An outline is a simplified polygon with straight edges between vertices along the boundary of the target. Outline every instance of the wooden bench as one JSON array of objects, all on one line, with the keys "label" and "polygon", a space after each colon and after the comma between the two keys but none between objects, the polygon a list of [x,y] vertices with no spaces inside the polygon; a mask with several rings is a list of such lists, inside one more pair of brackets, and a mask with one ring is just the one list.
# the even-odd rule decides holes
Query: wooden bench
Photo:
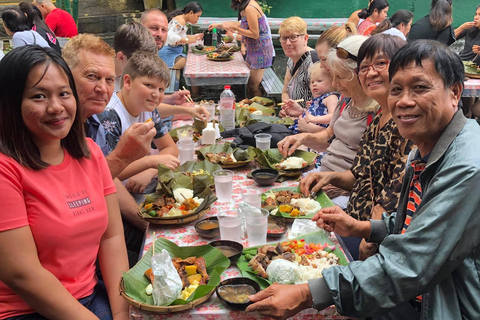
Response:
[{"label": "wooden bench", "polygon": [[274,98],[279,101],[281,100],[281,95],[283,88],[284,85],[283,80],[278,77],[275,73],[272,68],[268,68],[266,69],[265,70],[264,75],[261,83],[267,97]]},{"label": "wooden bench", "polygon": [[167,94],[171,94],[179,90],[180,72],[180,70],[176,69],[170,69],[170,73],[171,79],[170,85],[166,88],[165,93]]}]

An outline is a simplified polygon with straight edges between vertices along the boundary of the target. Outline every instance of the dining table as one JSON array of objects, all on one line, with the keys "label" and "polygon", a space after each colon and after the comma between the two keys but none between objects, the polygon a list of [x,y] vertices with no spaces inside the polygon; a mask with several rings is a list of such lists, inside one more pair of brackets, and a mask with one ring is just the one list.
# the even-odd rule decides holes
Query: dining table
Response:
[{"label": "dining table", "polygon": [[470,78],[464,82],[464,89],[462,93],[463,98],[464,97],[480,97],[480,79],[476,79]]},{"label": "dining table", "polygon": [[240,52],[233,53],[231,60],[223,61],[213,61],[208,59],[206,54],[193,53],[191,49],[193,45],[190,45],[187,55],[186,64],[183,73],[187,86],[203,86],[226,85],[246,85],[248,81],[250,73],[250,70],[246,64]]},{"label": "dining table", "polygon": [[[188,311],[166,314],[157,314],[130,306],[131,319],[139,320],[178,319],[203,319],[207,320],[218,319],[270,319],[256,312],[250,313],[232,310],[222,303],[215,293],[207,301]],[[236,210],[242,200],[242,193],[246,190],[255,190],[262,193],[274,188],[298,186],[298,179],[276,182],[271,186],[263,187],[256,184],[247,174],[256,168],[256,163],[252,162],[243,167],[229,170],[234,171],[231,202],[224,202],[216,201],[202,219],[218,215],[219,212],[227,210]],[[146,229],[142,255],[150,249],[154,240],[161,237],[173,242],[179,246],[194,246],[205,245],[220,238],[207,239],[200,236],[195,230],[194,226],[197,221],[178,225],[160,225],[149,223]],[[319,311],[312,308],[304,310],[290,319],[351,319],[339,315],[334,306]],[[222,280],[241,276],[241,271],[235,266],[229,266],[221,276]],[[342,240],[336,237],[334,233],[330,233],[329,238],[337,247],[341,248],[348,260],[352,259]],[[192,124],[192,121],[184,120],[178,120],[173,123],[173,129]],[[288,233],[280,238],[271,239],[267,237],[267,242],[276,243],[287,240]],[[243,239],[242,243],[245,248],[249,247],[248,239]],[[287,223],[287,229],[291,230],[291,223]],[[198,142],[196,148],[202,146]]]}]

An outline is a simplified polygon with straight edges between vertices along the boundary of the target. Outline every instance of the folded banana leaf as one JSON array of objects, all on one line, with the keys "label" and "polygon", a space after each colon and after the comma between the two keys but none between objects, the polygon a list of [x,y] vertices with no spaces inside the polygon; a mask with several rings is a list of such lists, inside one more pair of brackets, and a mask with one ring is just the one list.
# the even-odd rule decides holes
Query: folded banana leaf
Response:
[{"label": "folded banana leaf", "polygon": [[294,120],[288,117],[284,118],[280,118],[275,116],[263,115],[254,115],[252,114],[250,118],[246,123],[246,127],[247,126],[251,124],[259,122],[284,124],[288,127],[294,124]]},{"label": "folded banana leaf", "polygon": [[[261,166],[270,168],[278,170],[275,166],[280,162],[285,159],[278,149],[274,148],[263,151],[255,148],[254,152],[255,151],[257,155],[255,159]],[[303,159],[307,164],[306,168],[314,164],[315,160],[317,156],[315,153],[297,149],[291,156],[299,157]],[[280,171],[288,171],[301,170],[303,169],[284,169]]]},{"label": "folded banana leaf", "polygon": [[271,99],[263,97],[259,97],[257,96],[250,99],[264,106],[275,106],[275,101]]},{"label": "folded banana leaf", "polygon": [[205,159],[209,160],[206,154],[209,153],[217,154],[220,153],[225,152],[228,154],[233,153],[233,155],[238,162],[232,162],[220,163],[221,166],[226,165],[234,165],[239,166],[244,165],[250,163],[254,159],[256,154],[254,149],[257,149],[249,146],[247,149],[237,148],[232,148],[230,142],[226,142],[225,144],[216,144],[207,146],[199,149],[196,152],[199,159]]},{"label": "folded banana leaf", "polygon": [[[242,276],[249,278],[257,282],[263,290],[273,283],[267,279],[257,276],[250,266],[249,266],[244,254],[242,254],[237,262],[237,267],[241,270]],[[296,238],[298,240],[304,239],[306,243],[316,243],[327,244],[332,246],[336,245],[328,237],[326,233],[322,229],[322,231],[306,234]],[[340,248],[336,247],[332,252],[340,259],[339,262],[340,265],[348,265],[348,261],[344,253]],[[243,252],[247,251],[252,248],[245,248]],[[272,245],[276,245],[276,242],[273,242]],[[257,248],[262,246],[258,246]]]},{"label": "folded banana leaf", "polygon": [[237,107],[235,110],[236,127],[244,127],[246,122],[250,119],[251,115],[247,108]]},{"label": "folded banana leaf", "polygon": [[[184,259],[191,256],[204,257],[207,269],[210,279],[206,285],[200,285],[187,300],[177,299],[170,305],[182,305],[204,296],[213,290],[221,281],[220,275],[227,269],[230,263],[229,259],[219,250],[209,245],[198,246],[180,247],[174,243],[160,237],[155,243],[155,251],[159,252],[163,249],[167,250],[172,258],[177,257]],[[151,247],[138,263],[131,269],[127,272],[123,274],[126,294],[131,298],[143,303],[154,305],[153,298],[145,294],[145,288],[151,282],[144,276],[144,272],[151,267],[152,248]]]},{"label": "folded banana leaf", "polygon": [[176,142],[180,139],[179,138],[178,136],[180,131],[186,130],[193,129],[193,139],[194,141],[198,141],[200,139],[201,135],[201,131],[196,130],[193,126],[189,125],[186,125],[184,126],[170,130],[169,133],[173,140]]}]

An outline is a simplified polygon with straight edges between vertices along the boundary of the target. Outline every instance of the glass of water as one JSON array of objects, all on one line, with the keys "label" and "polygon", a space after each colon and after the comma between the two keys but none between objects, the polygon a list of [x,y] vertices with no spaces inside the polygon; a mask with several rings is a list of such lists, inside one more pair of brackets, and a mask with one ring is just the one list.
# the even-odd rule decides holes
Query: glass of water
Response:
[{"label": "glass of water", "polygon": [[222,240],[228,240],[237,242],[242,243],[243,230],[242,227],[242,218],[238,215],[236,211],[232,210],[226,210],[228,211],[223,211],[218,214],[218,218],[220,231],[220,235]]},{"label": "glass of water", "polygon": [[270,149],[271,139],[272,136],[269,134],[264,133],[260,133],[255,135],[256,147],[262,150],[263,151]]},{"label": "glass of water", "polygon": [[265,209],[253,208],[249,210],[245,210],[246,225],[249,245],[250,247],[262,245],[266,243],[267,234],[268,218],[269,212]]},{"label": "glass of water", "polygon": [[228,202],[232,200],[233,178],[233,171],[229,170],[218,170],[213,173],[215,185],[215,192],[219,202]]},{"label": "glass of water", "polygon": [[253,190],[249,189],[247,190],[243,190],[242,194],[241,195],[243,201],[249,204],[254,207],[259,208],[261,207],[261,192],[257,190]]},{"label": "glass of water", "polygon": [[193,161],[194,157],[194,144],[195,144],[193,140],[180,140],[177,142],[177,146],[179,151],[179,156],[180,164],[182,164],[186,162],[187,161]]}]

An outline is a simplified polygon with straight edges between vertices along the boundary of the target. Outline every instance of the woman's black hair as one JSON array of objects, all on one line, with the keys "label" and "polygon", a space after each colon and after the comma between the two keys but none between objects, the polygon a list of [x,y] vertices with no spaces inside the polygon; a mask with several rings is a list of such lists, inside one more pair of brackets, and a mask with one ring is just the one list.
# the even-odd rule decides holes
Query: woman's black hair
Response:
[{"label": "woman's black hair", "polygon": [[386,8],[387,7],[389,7],[389,4],[387,0],[373,0],[375,1],[371,2],[368,8],[363,8],[361,12],[358,13],[358,17],[362,19],[366,19],[368,17],[372,15],[375,10],[375,9],[379,12]]},{"label": "woman's black hair", "polygon": [[188,2],[183,9],[180,9],[172,11],[168,16],[168,21],[170,22],[172,18],[182,14],[186,14],[190,12],[191,11],[194,13],[202,12],[203,10],[201,5],[197,2]]},{"label": "woman's black hair", "polygon": [[13,33],[21,31],[31,30],[33,26],[28,20],[24,13],[20,9],[16,8],[11,8],[5,10],[2,14],[2,19],[6,27]]},{"label": "woman's black hair", "polygon": [[371,35],[374,35],[380,33],[384,31],[399,26],[403,22],[406,26],[413,18],[413,14],[411,11],[405,10],[402,9],[397,11],[389,18],[384,19],[372,32]]},{"label": "woman's black hair", "polygon": [[21,2],[19,5],[19,9],[26,15],[28,22],[33,28],[33,25],[35,25],[39,28],[43,29],[54,38],[56,38],[56,36],[53,32],[48,26],[43,19],[42,15],[39,9],[34,5],[30,2]]},{"label": "woman's black hair", "polygon": [[250,0],[244,0],[240,1],[240,2],[236,0],[232,0],[231,3],[231,8],[239,12],[243,11],[248,5],[250,2]]},{"label": "woman's black hair", "polygon": [[364,41],[359,49],[357,59],[358,67],[364,59],[372,59],[376,54],[381,53],[386,56],[387,59],[392,59],[396,52],[398,52],[402,47],[406,45],[406,41],[397,36],[386,34],[379,34],[369,37],[365,42]]},{"label": "woman's black hair", "polygon": [[0,62],[0,86],[3,90],[0,90],[0,152],[14,159],[22,166],[35,170],[46,168],[50,165],[43,161],[38,148],[31,133],[27,128],[23,120],[21,108],[26,83],[31,70],[35,67],[40,65],[45,67],[44,74],[53,63],[62,69],[66,74],[77,105],[75,117],[71,128],[66,137],[61,140],[61,144],[73,158],[79,159],[91,156],[85,140],[83,120],[79,108],[78,97],[73,76],[69,67],[60,55],[51,48],[44,48],[37,45],[29,45],[17,48],[8,53]]},{"label": "woman's black hair", "polygon": [[431,5],[429,16],[430,23],[434,31],[439,31],[443,30],[449,26],[453,22],[452,11],[452,0],[432,0]]}]

